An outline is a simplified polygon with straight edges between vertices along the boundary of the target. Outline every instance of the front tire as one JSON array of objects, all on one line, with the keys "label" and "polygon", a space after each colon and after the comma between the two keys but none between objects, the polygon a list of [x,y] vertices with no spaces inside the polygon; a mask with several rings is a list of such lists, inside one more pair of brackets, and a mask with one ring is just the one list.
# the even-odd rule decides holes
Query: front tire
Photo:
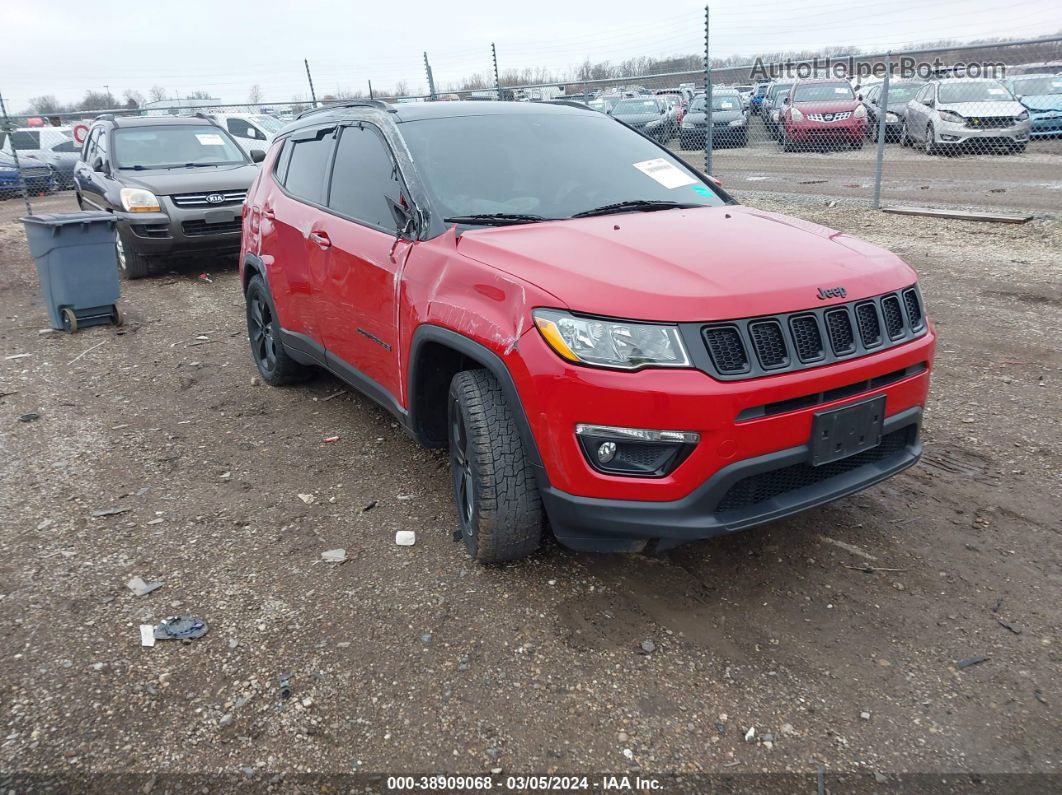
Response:
[{"label": "front tire", "polygon": [[130,280],[143,278],[151,274],[152,269],[150,260],[137,251],[131,234],[124,233],[119,226],[116,236],[116,251],[119,273],[123,278]]},{"label": "front tire", "polygon": [[264,280],[258,274],[250,280],[245,296],[248,332],[252,357],[263,380],[270,385],[279,386],[302,381],[310,374],[309,368],[295,361],[284,348],[279,336],[280,328],[274,305]]},{"label": "front tire", "polygon": [[902,124],[900,136],[900,142],[903,147],[912,147],[912,140],[909,134],[908,126],[906,120]]},{"label": "front tire", "polygon": [[931,123],[927,125],[925,135],[925,154],[932,156],[938,154],[939,148],[935,141],[935,132]]},{"label": "front tire", "polygon": [[521,559],[533,553],[540,545],[543,522],[543,511],[533,468],[524,446],[514,415],[497,380],[486,369],[459,372],[451,382],[448,399],[449,445],[455,503],[458,513],[461,535],[470,558],[483,563],[496,563]]}]

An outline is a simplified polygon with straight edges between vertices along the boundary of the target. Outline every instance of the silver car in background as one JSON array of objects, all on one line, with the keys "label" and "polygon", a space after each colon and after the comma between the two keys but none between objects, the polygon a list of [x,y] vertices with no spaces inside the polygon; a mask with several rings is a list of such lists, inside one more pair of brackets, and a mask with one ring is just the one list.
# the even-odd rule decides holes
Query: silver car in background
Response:
[{"label": "silver car in background", "polygon": [[997,80],[962,78],[927,83],[908,103],[901,133],[901,141],[905,146],[921,145],[930,155],[961,148],[979,153],[1003,149],[1016,152],[1024,151],[1030,136],[1029,111]]}]

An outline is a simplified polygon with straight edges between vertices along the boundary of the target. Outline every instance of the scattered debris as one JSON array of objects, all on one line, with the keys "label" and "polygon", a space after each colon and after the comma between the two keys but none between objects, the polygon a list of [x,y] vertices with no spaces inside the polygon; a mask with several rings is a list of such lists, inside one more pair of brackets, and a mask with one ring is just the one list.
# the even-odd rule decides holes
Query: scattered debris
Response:
[{"label": "scattered debris", "polygon": [[9,361],[16,360],[32,356],[32,353],[22,353],[16,354],[6,356],[5,359]]},{"label": "scattered debris", "polygon": [[321,402],[326,402],[331,400],[342,395],[346,394],[346,390],[340,390],[321,399],[320,398]]},{"label": "scattered debris", "polygon": [[905,572],[910,570],[906,568],[892,568],[876,567],[868,565],[857,566],[847,565],[847,564],[843,567],[850,569],[860,571],[864,573],[871,574],[877,572]]},{"label": "scattered debris", "polygon": [[179,616],[171,616],[164,619],[154,629],[154,636],[156,640],[176,640],[189,641],[201,637],[207,633],[209,625],[202,619],[197,617]]},{"label": "scattered debris", "polygon": [[629,760],[633,760],[634,756],[633,752],[630,748],[625,748],[621,751],[624,757]]},{"label": "scattered debris", "polygon": [[1000,597],[992,608],[992,612],[998,613],[1004,602],[1004,598]]},{"label": "scattered debris", "polygon": [[236,649],[239,645],[239,640],[236,638],[230,638],[228,641],[228,645],[229,649]]},{"label": "scattered debris", "polygon": [[402,546],[413,546],[416,540],[415,531],[402,530],[396,532],[395,541],[396,544]]},{"label": "scattered debris", "polygon": [[204,272],[197,277],[197,281],[208,283],[213,283],[213,281],[208,273]]},{"label": "scattered debris", "polygon": [[163,583],[161,581],[147,582],[140,577],[136,576],[129,580],[126,585],[133,593],[137,597],[145,596],[162,587]]},{"label": "scattered debris", "polygon": [[367,512],[375,508],[378,504],[378,500],[373,500],[362,508],[362,512]]},{"label": "scattered debris", "polygon": [[86,355],[92,351],[106,344],[106,340],[105,340],[87,349],[73,359],[68,364],[72,364],[79,360]]},{"label": "scattered debris", "polygon": [[1022,629],[1019,627],[1011,624],[1007,622],[1000,618],[996,618],[999,625],[1006,629],[1010,632],[1016,635],[1022,634]]},{"label": "scattered debris", "polygon": [[752,742],[755,737],[756,731],[754,727],[750,727],[745,734],[744,738],[746,742]]},{"label": "scattered debris", "polygon": [[640,653],[647,655],[652,654],[656,649],[656,645],[654,641],[650,639],[646,639],[641,642],[640,647]]},{"label": "scattered debris", "polygon": [[307,504],[313,504],[316,500],[315,495],[311,494],[303,494],[301,493],[297,495],[300,500]]},{"label": "scattered debris", "polygon": [[858,556],[873,561],[877,561],[876,557],[857,546],[846,542],[831,538],[822,534],[818,535],[819,540],[837,547]]},{"label": "scattered debris", "polygon": [[326,562],[342,564],[347,560],[347,554],[345,549],[341,548],[333,549],[321,553],[321,559]]},{"label": "scattered debris", "polygon": [[957,664],[958,669],[962,669],[986,662],[991,659],[986,656],[974,656],[958,661]]},{"label": "scattered debris", "polygon": [[859,715],[860,719],[865,721],[869,721],[871,717],[870,712],[866,711],[862,711]]},{"label": "scattered debris", "polygon": [[23,414],[18,417],[18,421],[22,423],[27,423],[35,421],[41,418],[40,417],[39,413],[33,412]]},{"label": "scattered debris", "polygon": [[154,636],[155,626],[148,624],[141,624],[139,627],[142,647],[153,647],[155,644],[155,634]]},{"label": "scattered debris", "polygon": [[127,512],[132,509],[126,507],[112,507],[114,508],[99,509],[92,512],[91,517],[94,518],[98,518],[116,515]]},{"label": "scattered debris", "polygon": [[1034,689],[1034,696],[1037,701],[1046,706],[1049,704],[1045,698],[1041,689]]},{"label": "scattered debris", "polygon": [[325,443],[334,443],[340,441],[340,436],[335,435],[333,436],[324,437],[322,441]]},{"label": "scattered debris", "polygon": [[431,645],[432,641],[432,637],[431,633],[422,633],[420,637],[421,643],[425,645]]},{"label": "scattered debris", "polygon": [[291,674],[283,673],[279,676],[278,695],[280,699],[285,700],[290,698],[293,691],[292,678]]}]

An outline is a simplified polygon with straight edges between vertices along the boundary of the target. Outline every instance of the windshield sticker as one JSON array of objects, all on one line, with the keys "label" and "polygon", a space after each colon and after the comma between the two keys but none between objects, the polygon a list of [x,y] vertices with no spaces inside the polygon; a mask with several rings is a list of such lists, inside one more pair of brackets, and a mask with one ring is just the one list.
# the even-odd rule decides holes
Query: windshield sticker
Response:
[{"label": "windshield sticker", "polygon": [[1001,88],[989,88],[988,93],[992,95],[1004,95],[1007,93],[1005,89]]},{"label": "windshield sticker", "polygon": [[658,158],[633,164],[633,166],[666,188],[672,189],[697,183],[696,179],[662,158]]},{"label": "windshield sticker", "polygon": [[720,109],[725,110],[734,108],[734,103],[724,100],[720,102]]},{"label": "windshield sticker", "polygon": [[848,89],[844,87],[834,87],[834,93],[839,94],[844,94],[844,95],[848,94]]},{"label": "windshield sticker", "polygon": [[197,134],[195,136],[201,145],[208,146],[224,146],[224,142],[221,136],[217,134]]},{"label": "windshield sticker", "polygon": [[706,185],[700,184],[696,184],[690,187],[694,192],[702,196],[710,198],[714,197],[715,195]]}]

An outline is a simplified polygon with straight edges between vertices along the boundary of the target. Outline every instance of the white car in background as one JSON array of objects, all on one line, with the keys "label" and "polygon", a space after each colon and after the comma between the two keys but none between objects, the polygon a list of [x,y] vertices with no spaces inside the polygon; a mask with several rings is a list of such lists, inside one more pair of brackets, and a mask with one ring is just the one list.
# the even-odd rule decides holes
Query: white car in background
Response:
[{"label": "white car in background", "polygon": [[281,129],[284,123],[273,116],[265,114],[237,113],[213,113],[209,115],[216,120],[218,124],[225,128],[236,141],[248,154],[255,149],[267,151],[277,131]]},{"label": "white car in background", "polygon": [[1030,137],[1030,116],[1028,110],[1016,100],[1009,89],[996,80],[964,78],[927,83],[908,103],[901,133],[901,143],[907,146],[920,145],[930,155],[961,147],[980,153],[1003,148],[1013,152],[1024,152]]}]

